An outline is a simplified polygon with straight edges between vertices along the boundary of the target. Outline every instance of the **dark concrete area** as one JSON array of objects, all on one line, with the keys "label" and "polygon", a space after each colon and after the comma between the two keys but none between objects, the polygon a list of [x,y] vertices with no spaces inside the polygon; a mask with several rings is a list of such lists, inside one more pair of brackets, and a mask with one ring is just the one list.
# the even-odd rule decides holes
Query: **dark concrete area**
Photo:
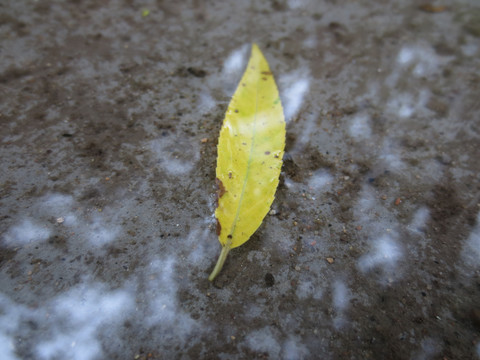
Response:
[{"label": "dark concrete area", "polygon": [[[304,0],[238,1],[7,1],[0,2],[0,359],[31,359],[480,359],[480,4],[477,0],[431,1]],[[250,241],[231,251],[223,270],[212,285],[207,279],[221,249],[214,231],[216,144],[226,108],[244,69],[252,41],[258,44],[267,58],[278,84],[287,122],[287,142],[280,184],[270,213]]]}]

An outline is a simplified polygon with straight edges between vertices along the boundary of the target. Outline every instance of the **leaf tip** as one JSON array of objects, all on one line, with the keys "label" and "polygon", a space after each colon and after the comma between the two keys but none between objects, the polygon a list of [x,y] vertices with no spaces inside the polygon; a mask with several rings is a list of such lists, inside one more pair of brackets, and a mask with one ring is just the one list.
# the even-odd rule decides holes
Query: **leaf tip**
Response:
[{"label": "leaf tip", "polygon": [[257,43],[252,43],[252,53],[255,52],[261,52],[259,47]]}]

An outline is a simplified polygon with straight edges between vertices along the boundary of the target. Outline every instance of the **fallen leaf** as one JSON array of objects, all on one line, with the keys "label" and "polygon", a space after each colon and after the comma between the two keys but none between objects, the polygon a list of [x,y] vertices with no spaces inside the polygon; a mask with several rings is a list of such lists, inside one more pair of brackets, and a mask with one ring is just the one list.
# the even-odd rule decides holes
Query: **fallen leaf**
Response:
[{"label": "fallen leaf", "polygon": [[278,185],[285,143],[285,123],[283,111],[277,87],[267,62],[257,45],[253,44],[250,58],[246,69],[228,107],[220,134],[217,150],[218,154],[216,171],[217,183],[220,187],[216,212],[218,238],[222,246],[222,250],[216,266],[209,277],[210,282],[218,275],[230,250],[245,243],[257,229],[270,209]]}]

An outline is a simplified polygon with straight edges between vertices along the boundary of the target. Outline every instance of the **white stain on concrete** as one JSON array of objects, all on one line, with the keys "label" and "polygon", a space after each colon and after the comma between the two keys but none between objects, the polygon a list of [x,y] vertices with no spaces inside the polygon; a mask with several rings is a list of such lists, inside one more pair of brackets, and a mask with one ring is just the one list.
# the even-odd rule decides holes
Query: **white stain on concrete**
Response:
[{"label": "white stain on concrete", "polygon": [[314,191],[316,192],[323,191],[327,190],[331,185],[334,180],[333,176],[332,176],[328,170],[324,169],[320,169],[320,170],[315,171],[310,178],[308,182],[308,187]]},{"label": "white stain on concrete", "polygon": [[367,272],[372,270],[375,268],[380,268],[386,273],[391,275],[394,273],[397,263],[403,256],[403,252],[402,248],[396,240],[391,235],[385,235],[372,241],[370,251],[359,259],[358,264],[359,269],[363,272]]},{"label": "white stain on concrete", "polygon": [[88,360],[95,359],[102,355],[102,345],[98,336],[101,327],[103,335],[107,334],[118,327],[127,314],[131,311],[133,303],[131,296],[127,293],[121,290],[111,292],[107,291],[97,284],[91,287],[78,287],[60,296],[39,312],[39,316],[45,316],[49,328],[48,335],[36,347],[36,351],[40,359],[67,358],[78,360]]},{"label": "white stain on concrete", "polygon": [[304,68],[281,76],[278,81],[280,89],[280,93],[286,121],[289,122],[298,112],[310,87],[310,78],[307,71]]},{"label": "white stain on concrete", "polygon": [[277,339],[278,335],[271,327],[264,327],[264,328],[252,331],[246,337],[246,343],[249,348],[254,351],[260,352],[264,352],[268,353],[270,358],[279,358],[281,351],[281,345]]},{"label": "white stain on concrete", "polygon": [[36,220],[27,218],[22,220],[16,225],[12,226],[4,235],[2,241],[3,245],[11,248],[20,246],[24,246],[31,243],[37,243],[42,242],[48,239],[52,231],[49,229],[47,224],[43,224]]},{"label": "white stain on concrete", "polygon": [[357,114],[350,120],[349,135],[357,141],[361,141],[370,139],[372,135],[371,125],[370,123],[371,121],[369,115],[365,114]]},{"label": "white stain on concrete", "polygon": [[466,240],[463,246],[462,252],[462,256],[465,264],[467,268],[474,269],[480,267],[480,212],[477,216],[477,222],[470,234]]},{"label": "white stain on concrete", "polygon": [[332,285],[332,298],[333,306],[336,312],[336,316],[334,317],[333,322],[335,329],[339,329],[346,325],[347,321],[345,314],[345,312],[348,308],[351,297],[351,293],[344,281],[340,280],[336,280]]}]

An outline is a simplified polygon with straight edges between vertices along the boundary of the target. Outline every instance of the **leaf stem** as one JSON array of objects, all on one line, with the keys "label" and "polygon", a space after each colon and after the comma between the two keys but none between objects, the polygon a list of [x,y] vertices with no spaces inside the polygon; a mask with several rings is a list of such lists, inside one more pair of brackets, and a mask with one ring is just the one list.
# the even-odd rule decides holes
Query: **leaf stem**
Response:
[{"label": "leaf stem", "polygon": [[228,254],[230,250],[231,249],[230,244],[226,244],[226,245],[222,247],[222,250],[219,257],[214,269],[213,270],[209,277],[209,281],[213,281],[217,275],[218,275],[222,268]]}]

